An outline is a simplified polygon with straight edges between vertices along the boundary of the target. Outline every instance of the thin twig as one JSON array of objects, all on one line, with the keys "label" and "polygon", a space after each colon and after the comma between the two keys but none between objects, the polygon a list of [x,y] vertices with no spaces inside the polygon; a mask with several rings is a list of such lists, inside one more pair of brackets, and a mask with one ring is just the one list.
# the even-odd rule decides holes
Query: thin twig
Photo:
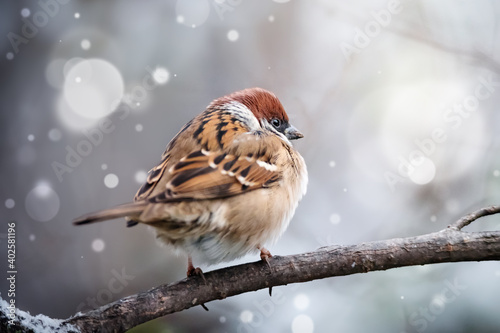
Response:
[{"label": "thin twig", "polygon": [[454,223],[448,226],[447,228],[459,231],[460,230],[474,221],[482,217],[496,214],[500,212],[500,206],[492,206],[488,207],[482,208],[461,218]]}]

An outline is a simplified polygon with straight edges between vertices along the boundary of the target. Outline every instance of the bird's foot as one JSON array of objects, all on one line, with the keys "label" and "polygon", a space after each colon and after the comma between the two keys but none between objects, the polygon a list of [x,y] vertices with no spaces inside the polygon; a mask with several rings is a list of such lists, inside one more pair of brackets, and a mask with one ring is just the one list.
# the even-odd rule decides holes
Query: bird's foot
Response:
[{"label": "bird's foot", "polygon": [[198,276],[200,276],[203,280],[205,284],[208,284],[206,279],[204,275],[202,270],[198,267],[195,268],[195,267],[191,265],[192,266],[188,267],[187,273],[187,277]]},{"label": "bird's foot", "polygon": [[[195,268],[192,264],[191,259],[192,258],[189,258],[188,263],[187,277],[198,276],[200,276],[204,281],[206,285],[208,284],[206,279],[204,275],[202,270],[198,267]],[[204,303],[199,304],[207,311],[209,311],[209,310]]]},{"label": "bird's foot", "polygon": [[[266,262],[267,265],[272,272],[271,264],[270,266],[269,260],[272,256],[270,252],[266,248],[262,247],[260,249],[260,257],[262,261]],[[269,287],[269,295],[272,296],[272,287],[273,286]]]},{"label": "bird's foot", "polygon": [[261,260],[263,260],[268,266],[271,271],[271,267],[268,259],[272,257],[271,253],[265,248],[263,247],[261,248],[260,249],[260,256]]}]

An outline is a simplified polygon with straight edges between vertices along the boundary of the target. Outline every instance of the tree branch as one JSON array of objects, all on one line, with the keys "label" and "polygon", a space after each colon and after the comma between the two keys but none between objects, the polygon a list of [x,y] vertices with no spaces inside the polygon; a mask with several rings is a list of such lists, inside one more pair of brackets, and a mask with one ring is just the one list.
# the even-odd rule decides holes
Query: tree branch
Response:
[{"label": "tree branch", "polygon": [[[76,332],[122,332],[150,320],[215,300],[265,288],[326,278],[408,266],[448,262],[500,260],[500,231],[468,233],[460,230],[480,217],[500,213],[500,206],[493,206],[479,210],[460,219],[441,231],[420,236],[369,242],[356,245],[322,247],[313,252],[282,257],[274,256],[269,259],[271,269],[262,261],[235,266],[205,273],[206,283],[199,277],[192,277],[174,283],[162,285],[148,291],[126,297],[86,313],[79,313],[68,319],[59,322],[61,331]],[[23,326],[18,322],[15,327],[4,326],[5,314],[0,313],[0,330],[13,332]]]},{"label": "tree branch", "polygon": [[469,224],[482,217],[496,214],[500,212],[500,206],[489,206],[491,207],[486,207],[478,210],[468,215],[461,218],[454,223],[448,226],[448,228],[459,231]]}]

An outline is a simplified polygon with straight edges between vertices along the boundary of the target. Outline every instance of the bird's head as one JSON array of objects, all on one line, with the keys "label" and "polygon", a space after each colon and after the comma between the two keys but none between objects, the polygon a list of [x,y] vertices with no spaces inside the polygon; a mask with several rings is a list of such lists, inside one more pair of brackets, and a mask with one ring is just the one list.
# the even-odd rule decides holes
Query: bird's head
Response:
[{"label": "bird's head", "polygon": [[289,140],[293,140],[303,138],[303,134],[292,125],[289,122],[288,116],[278,98],[271,92],[261,88],[249,88],[229,94],[225,98],[229,100],[236,101],[244,105],[252,112],[259,122],[261,127],[270,131],[284,135]]}]

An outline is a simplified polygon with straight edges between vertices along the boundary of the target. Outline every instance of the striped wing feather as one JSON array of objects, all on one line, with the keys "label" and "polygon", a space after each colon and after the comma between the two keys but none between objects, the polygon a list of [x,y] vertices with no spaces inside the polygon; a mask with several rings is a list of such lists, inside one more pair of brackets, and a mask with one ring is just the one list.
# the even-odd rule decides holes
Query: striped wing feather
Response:
[{"label": "striped wing feather", "polygon": [[140,201],[149,197],[159,182],[165,171],[169,160],[169,155],[166,155],[159,164],[151,169],[148,174],[146,181],[137,192],[134,198],[134,201]]},{"label": "striped wing feather", "polygon": [[171,179],[166,186],[166,191],[150,199],[153,202],[165,202],[189,199],[197,200],[223,198],[236,195],[256,189],[270,186],[279,179],[277,167],[273,164],[247,156],[241,156],[219,152],[211,152],[200,150],[189,155],[181,160],[168,171],[173,175]]}]

